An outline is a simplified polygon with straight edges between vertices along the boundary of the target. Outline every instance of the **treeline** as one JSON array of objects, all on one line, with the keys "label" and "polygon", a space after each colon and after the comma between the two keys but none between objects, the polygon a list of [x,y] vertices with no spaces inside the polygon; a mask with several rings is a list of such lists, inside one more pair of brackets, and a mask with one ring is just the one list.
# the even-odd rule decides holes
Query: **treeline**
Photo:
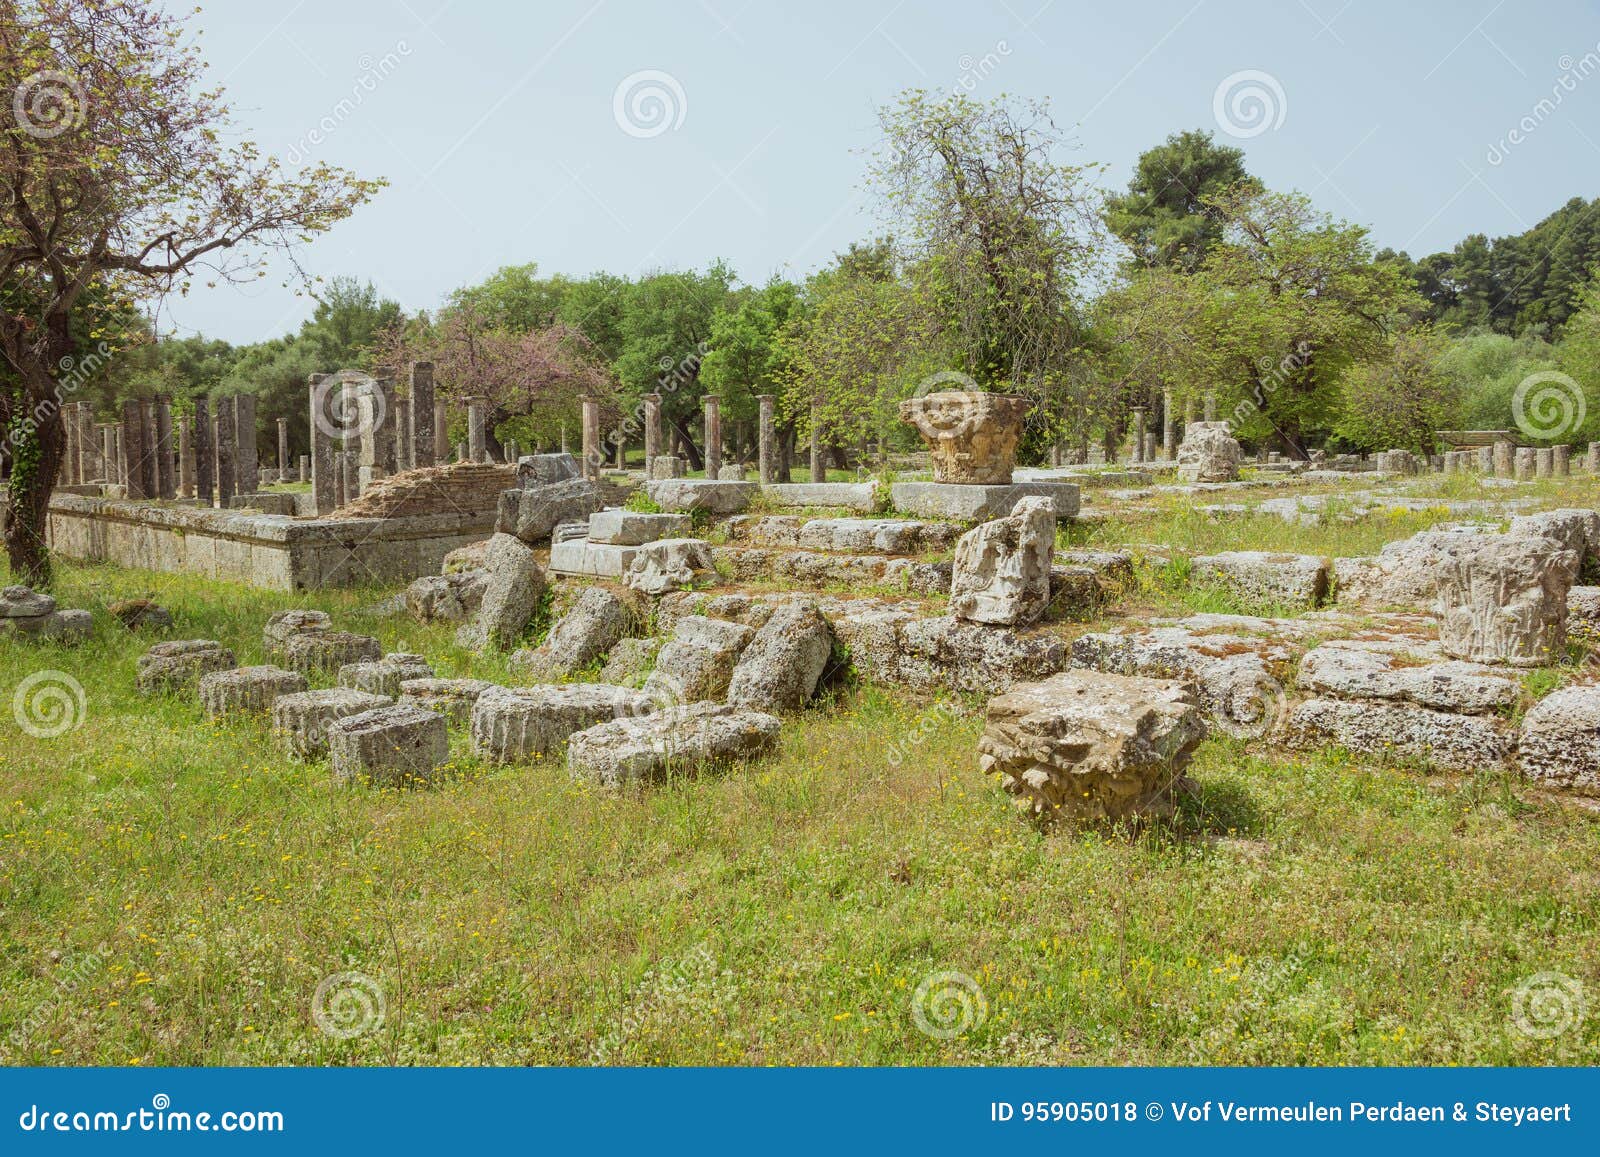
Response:
[{"label": "treeline", "polygon": [[1373,247],[1366,228],[1332,217],[1299,193],[1270,190],[1245,170],[1242,154],[1197,131],[1178,134],[1143,154],[1127,190],[1107,197],[1093,189],[1088,168],[1061,162],[1066,142],[1042,104],[909,94],[880,114],[884,141],[868,170],[881,220],[877,239],[853,245],[812,277],[743,283],[726,263],[642,275],[543,276],[535,264],[512,265],[449,295],[438,308],[411,316],[355,279],[336,279],[321,290],[315,314],[295,334],[242,348],[198,338],[141,343],[112,359],[90,389],[109,406],[117,394],[167,392],[182,401],[203,393],[256,392],[262,417],[288,416],[294,441],[304,443],[306,376],[346,367],[401,373],[409,360],[431,360],[445,397],[486,396],[494,403],[496,437],[547,448],[578,428],[578,398],[601,397],[610,427],[623,426],[644,393],[658,393],[675,448],[699,466],[701,398],[718,394],[734,457],[753,456],[758,396],[778,395],[783,447],[790,452],[817,416],[837,465],[870,463],[913,440],[895,412],[901,398],[949,381],[1033,398],[1022,454],[1036,461],[1052,447],[1122,446],[1134,409],[1194,411],[1209,396],[1245,440],[1298,454],[1311,447],[1431,450],[1436,429],[1514,427],[1519,386],[1533,374],[1563,375],[1572,382],[1577,420],[1539,433],[1573,442],[1600,435],[1600,408],[1584,405],[1600,383],[1599,201],[1571,200],[1525,234],[1492,240],[1479,234],[1423,259]]}]

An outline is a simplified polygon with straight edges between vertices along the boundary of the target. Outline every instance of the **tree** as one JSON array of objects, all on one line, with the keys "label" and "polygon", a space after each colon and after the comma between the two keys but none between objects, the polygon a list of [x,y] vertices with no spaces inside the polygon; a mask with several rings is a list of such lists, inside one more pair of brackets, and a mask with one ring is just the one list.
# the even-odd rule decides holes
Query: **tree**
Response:
[{"label": "tree", "polygon": [[1167,136],[1165,142],[1141,153],[1126,193],[1108,196],[1104,214],[1109,229],[1131,248],[1135,262],[1148,268],[1172,268],[1187,272],[1195,271],[1221,236],[1224,222],[1208,205],[1208,200],[1237,186],[1254,182],[1245,169],[1242,150],[1216,144],[1211,133],[1193,130]]},{"label": "tree", "polygon": [[1061,163],[1057,155],[1066,145],[1043,103],[998,101],[980,105],[961,95],[937,98],[915,89],[879,114],[885,141],[869,173],[891,216],[907,263],[918,267],[915,281],[960,365],[984,389],[1042,395],[1048,376],[1063,369],[1078,329],[1073,294],[1094,252],[1090,237],[1100,223],[1090,207],[1083,169]]},{"label": "tree", "polygon": [[708,391],[719,395],[725,417],[735,422],[753,420],[757,415],[759,394],[780,393],[785,364],[785,352],[778,340],[779,333],[799,307],[799,289],[794,283],[775,277],[759,291],[748,293],[736,307],[719,310],[712,320],[708,351],[700,363],[700,378]]},{"label": "tree", "polygon": [[1398,334],[1381,357],[1353,362],[1341,379],[1343,412],[1336,428],[1339,434],[1364,450],[1403,448],[1425,456],[1436,451],[1436,431],[1452,427],[1459,416],[1461,396],[1460,383],[1440,363],[1447,342],[1427,328]]},{"label": "tree", "polygon": [[326,291],[318,295],[318,303],[311,318],[302,325],[299,339],[309,344],[319,362],[321,372],[334,372],[345,367],[364,367],[370,364],[370,355],[381,333],[400,324],[404,314],[396,301],[380,298],[370,282],[364,284],[349,276],[338,276],[331,280]]},{"label": "tree", "polygon": [[614,367],[629,401],[635,403],[646,393],[656,392],[662,395],[661,412],[696,470],[704,465],[692,428],[699,424],[700,401],[705,391],[699,376],[703,359],[709,350],[713,319],[729,301],[735,277],[730,267],[718,260],[703,272],[662,272],[649,275],[629,285],[623,295],[619,326],[622,348]]},{"label": "tree", "polygon": [[247,141],[237,141],[219,91],[203,89],[203,65],[196,50],[182,42],[183,26],[145,0],[26,0],[0,8],[0,85],[4,149],[0,219],[0,352],[12,377],[6,409],[11,492],[4,537],[13,574],[24,581],[46,585],[51,577],[44,528],[65,445],[61,408],[71,384],[63,360],[85,356],[96,325],[79,310],[97,291],[109,303],[168,292],[201,271],[216,281],[265,275],[254,256],[271,247],[287,252],[350,214],[381,185],[320,163],[291,178]]}]

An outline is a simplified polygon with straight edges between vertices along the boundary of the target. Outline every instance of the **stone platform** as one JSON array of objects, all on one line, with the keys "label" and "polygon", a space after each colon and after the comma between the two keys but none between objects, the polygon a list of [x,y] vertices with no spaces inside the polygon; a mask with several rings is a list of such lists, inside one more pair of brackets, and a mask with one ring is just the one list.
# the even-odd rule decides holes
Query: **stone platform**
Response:
[{"label": "stone platform", "polygon": [[189,573],[285,591],[403,582],[439,572],[446,553],[484,538],[493,530],[494,511],[380,519],[308,519],[58,493],[50,504],[48,531],[51,548],[67,558],[170,573]]},{"label": "stone platform", "polygon": [[975,521],[1001,517],[1009,514],[1017,501],[1025,497],[1044,497],[1052,500],[1058,518],[1070,519],[1077,515],[1080,503],[1080,493],[1078,484],[1063,482],[1019,481],[1014,483],[989,485],[928,482],[902,482],[891,485],[892,506],[898,511],[927,518],[942,518]]}]

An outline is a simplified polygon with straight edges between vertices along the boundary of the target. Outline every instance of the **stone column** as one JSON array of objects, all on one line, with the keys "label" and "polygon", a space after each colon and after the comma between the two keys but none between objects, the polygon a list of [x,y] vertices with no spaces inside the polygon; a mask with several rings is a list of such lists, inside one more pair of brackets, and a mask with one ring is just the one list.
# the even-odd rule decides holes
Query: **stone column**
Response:
[{"label": "stone column", "polygon": [[1487,476],[1492,475],[1495,469],[1493,448],[1489,446],[1478,447],[1477,453],[1476,468],[1480,474]]},{"label": "stone column", "polygon": [[1171,388],[1163,390],[1162,413],[1162,457],[1169,460],[1174,456],[1176,445],[1176,422],[1173,407],[1173,398]]},{"label": "stone column", "polygon": [[76,404],[68,404],[62,407],[65,440],[64,455],[60,471],[60,481],[66,485],[79,485],[83,480],[81,465],[82,455],[79,443],[79,428],[76,419]]},{"label": "stone column", "polygon": [[775,395],[764,394],[758,396],[759,406],[758,457],[759,481],[763,486],[772,484],[775,479],[775,471],[777,467],[775,433]]},{"label": "stone column", "polygon": [[181,417],[177,420],[178,460],[178,493],[181,498],[189,499],[195,497],[195,457],[191,418]]},{"label": "stone column", "polygon": [[156,435],[156,426],[155,401],[146,399],[141,406],[142,429],[141,434],[143,453],[141,464],[142,483],[145,497],[153,500],[160,497],[158,464],[159,454],[159,447]]},{"label": "stone column", "polygon": [[108,484],[114,484],[119,482],[117,459],[118,427],[113,423],[97,424],[101,443],[102,479]]},{"label": "stone column", "polygon": [[1555,477],[1569,477],[1571,472],[1570,463],[1570,446],[1566,444],[1558,444],[1552,448],[1553,454],[1553,472]]},{"label": "stone column", "polygon": [[328,416],[333,388],[327,384],[327,374],[311,374],[308,380],[311,452],[311,478],[314,510],[319,516],[334,510],[338,503],[337,466],[331,430],[328,424]]},{"label": "stone column", "polygon": [[172,428],[171,399],[169,395],[158,395],[153,403],[155,458],[156,477],[155,482],[157,496],[165,501],[175,498],[177,493]]},{"label": "stone column", "polygon": [[305,483],[311,478],[310,465],[310,459],[308,454],[302,454],[298,456],[298,482]]},{"label": "stone column", "polygon": [[1540,479],[1553,477],[1553,453],[1549,446],[1535,449],[1535,477]]},{"label": "stone column", "polygon": [[397,396],[394,401],[395,417],[393,424],[395,439],[395,465],[397,471],[402,472],[412,469],[414,465],[412,435],[412,426],[410,410],[411,403],[408,398]]},{"label": "stone column", "polygon": [[[643,406],[645,473],[647,479],[651,477],[653,460],[661,454],[661,395],[657,393],[648,393],[643,396]],[[563,440],[566,431],[563,425]]]},{"label": "stone column", "polygon": [[599,440],[599,408],[597,399],[585,396],[581,401],[582,441],[582,476],[595,481],[599,479],[601,462]]},{"label": "stone column", "polygon": [[288,433],[288,423],[286,418],[280,417],[276,419],[277,429],[277,457],[278,481],[283,482],[291,480]]},{"label": "stone column", "polygon": [[1495,442],[1492,447],[1493,474],[1496,478],[1513,478],[1515,471],[1515,447],[1511,442],[1502,439]]},{"label": "stone column", "polygon": [[448,459],[448,420],[447,405],[443,399],[436,399],[434,406],[434,459],[436,464],[443,465]]},{"label": "stone column", "polygon": [[195,496],[202,508],[210,508],[214,502],[216,475],[214,431],[208,400],[204,397],[196,398],[191,437],[193,441],[195,460]]},{"label": "stone column", "polygon": [[361,469],[360,482],[362,490],[372,481],[393,474],[395,465],[393,387],[392,378],[372,379],[358,397],[361,437],[359,459]]},{"label": "stone column", "polygon": [[234,493],[239,494],[255,493],[259,488],[259,459],[256,437],[256,400],[253,394],[242,393],[233,396],[234,439],[233,444],[236,463],[236,479]]},{"label": "stone column", "polygon": [[479,463],[486,461],[487,455],[486,443],[487,425],[487,399],[479,396],[473,396],[465,399],[468,417],[468,457],[472,462]]},{"label": "stone column", "polygon": [[102,476],[103,469],[96,460],[99,456],[96,440],[93,408],[88,402],[77,404],[75,417],[79,430],[79,444],[80,454],[79,471],[81,481],[86,482]]},{"label": "stone column", "polygon": [[219,399],[215,418],[213,422],[214,432],[218,507],[227,510],[236,491],[240,475],[237,442],[239,427],[237,411],[238,394]]},{"label": "stone column", "polygon": [[1205,421],[1212,422],[1216,420],[1216,396],[1214,392],[1208,392],[1205,397],[1204,407]]},{"label": "stone column", "polygon": [[1142,407],[1133,407],[1132,412],[1132,460],[1135,464],[1144,462],[1145,440],[1144,436],[1146,409]]},{"label": "stone column", "polygon": [[1600,474],[1600,442],[1589,442],[1586,459],[1586,470],[1592,474]]},{"label": "stone column", "polygon": [[413,468],[434,466],[443,447],[443,437],[436,439],[435,396],[433,364],[429,362],[414,362],[410,367],[410,394],[408,412],[411,428],[410,438],[411,460]]},{"label": "stone column", "polygon": [[120,460],[124,463],[127,476],[125,480],[126,494],[129,499],[146,499],[151,496],[144,486],[142,465],[148,452],[143,441],[144,422],[142,401],[138,399],[124,400],[122,408],[123,419],[122,423]]},{"label": "stone column", "polygon": [[1524,481],[1533,479],[1535,468],[1535,453],[1532,447],[1516,447],[1514,470],[1516,480]]},{"label": "stone column", "polygon": [[826,482],[826,469],[821,438],[822,416],[820,400],[813,400],[810,409],[809,449],[810,453],[810,480],[814,483]]},{"label": "stone column", "polygon": [[721,462],[722,438],[719,395],[708,394],[703,397],[705,477],[714,481],[720,472]]}]

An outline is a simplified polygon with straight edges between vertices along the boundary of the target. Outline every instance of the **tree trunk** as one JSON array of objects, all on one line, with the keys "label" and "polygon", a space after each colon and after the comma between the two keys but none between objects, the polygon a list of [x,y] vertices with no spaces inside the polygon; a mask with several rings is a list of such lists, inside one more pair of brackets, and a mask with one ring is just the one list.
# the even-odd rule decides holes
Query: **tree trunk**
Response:
[{"label": "tree trunk", "polygon": [[51,380],[41,373],[25,386],[23,397],[27,412],[36,415],[33,433],[11,445],[9,496],[4,528],[5,540],[12,581],[37,588],[48,587],[53,576],[46,541],[48,508],[64,454],[65,440],[61,409]]},{"label": "tree trunk", "polygon": [[693,470],[701,470],[704,466],[704,459],[684,419],[674,418],[670,422],[679,439],[685,455],[688,460],[688,469]]}]

